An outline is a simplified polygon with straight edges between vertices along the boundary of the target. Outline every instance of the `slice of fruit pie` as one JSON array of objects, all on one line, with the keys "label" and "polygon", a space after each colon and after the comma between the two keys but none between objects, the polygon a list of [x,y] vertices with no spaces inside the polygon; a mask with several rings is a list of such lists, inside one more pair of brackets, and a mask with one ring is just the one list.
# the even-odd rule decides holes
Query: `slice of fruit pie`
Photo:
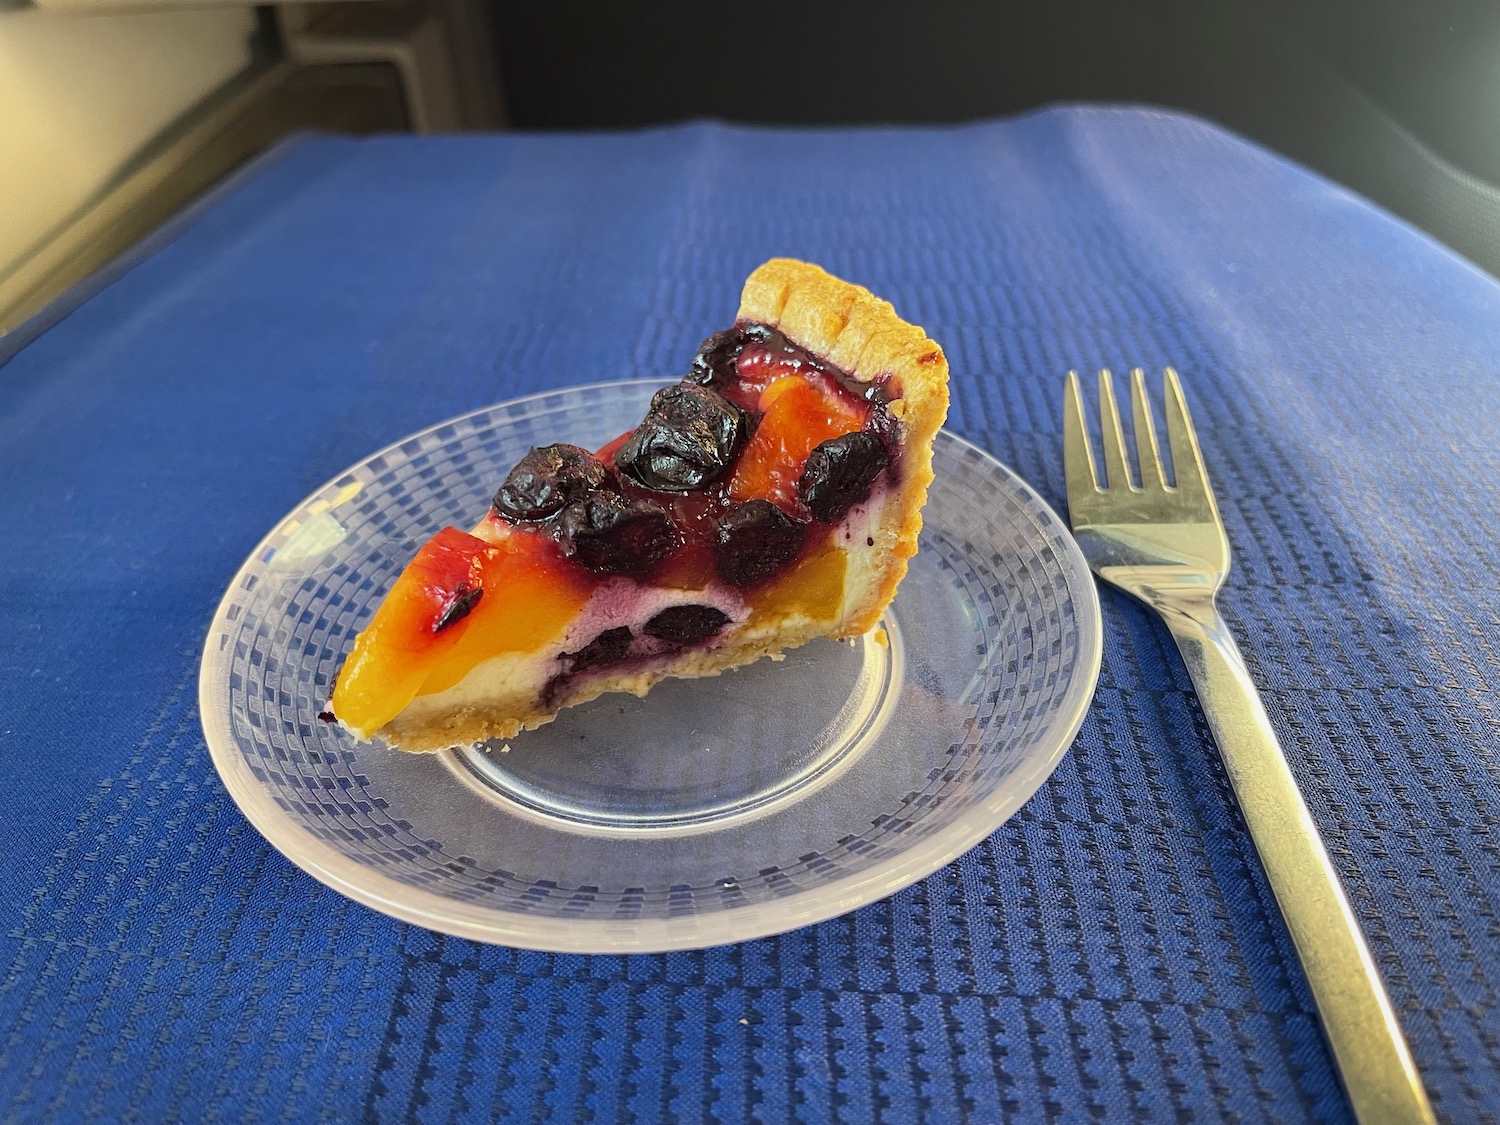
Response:
[{"label": "slice of fruit pie", "polygon": [[656,393],[641,425],[594,452],[563,443],[533,449],[509,472],[484,518],[470,532],[445,527],[418,551],[356,641],[339,675],[330,706],[339,723],[359,738],[379,737],[402,750],[429,750],[514,734],[549,722],[561,709],[615,690],[643,694],[661,678],[707,676],[822,637],[851,638],[875,627],[915,553],[932,463],[932,443],[948,409],[947,364],[940,347],[871,293],[803,262],[777,258],[750,274],[734,326],[706,339],[683,380]]}]

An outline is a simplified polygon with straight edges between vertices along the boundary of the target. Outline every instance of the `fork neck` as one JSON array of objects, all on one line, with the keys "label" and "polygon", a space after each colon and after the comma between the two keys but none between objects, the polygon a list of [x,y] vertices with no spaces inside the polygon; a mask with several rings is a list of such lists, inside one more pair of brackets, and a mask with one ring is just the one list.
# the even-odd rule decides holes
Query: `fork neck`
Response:
[{"label": "fork neck", "polygon": [[1175,629],[1179,624],[1211,633],[1221,632],[1224,627],[1216,606],[1216,598],[1222,579],[1208,574],[1173,568],[1130,568],[1104,568],[1099,572],[1101,577],[1145,603],[1160,614]]}]

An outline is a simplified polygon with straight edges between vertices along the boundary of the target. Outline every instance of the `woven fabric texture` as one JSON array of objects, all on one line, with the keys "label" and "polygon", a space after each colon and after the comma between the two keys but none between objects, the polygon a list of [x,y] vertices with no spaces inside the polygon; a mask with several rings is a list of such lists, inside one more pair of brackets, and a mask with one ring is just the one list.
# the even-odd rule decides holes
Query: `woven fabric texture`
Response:
[{"label": "woven fabric texture", "polygon": [[1500,1122],[1500,658],[1500,547],[1494,534],[1500,451],[1500,284],[1430,240],[1338,187],[1200,121],[1152,111],[1076,107],[958,128],[797,132],[702,124],[624,135],[300,140],[281,148],[74,306],[53,313],[0,367],[0,767],[4,830],[0,997],[0,1121],[1348,1121],[1349,1113],[1287,936],[1168,635],[1143,609],[1106,590],[1104,666],[1092,712],[1062,767],[1017,816],[958,862],[887,900],[812,928],[736,946],[658,956],[561,956],[480,945],[401,924],[337,896],[272,851],[241,817],[212,769],[196,714],[196,674],[205,628],[230,577],[260,537],[310,490],[377,447],[443,417],[542,389],[630,377],[676,378],[701,338],[730,319],[746,272],[775,254],[809,258],[886,296],[946,347],[954,374],[950,429],[994,452],[1062,510],[1061,379],[1068,370],[1177,367],[1185,382],[1236,557],[1223,604],[1369,939],[1441,1118],[1456,1123]]}]

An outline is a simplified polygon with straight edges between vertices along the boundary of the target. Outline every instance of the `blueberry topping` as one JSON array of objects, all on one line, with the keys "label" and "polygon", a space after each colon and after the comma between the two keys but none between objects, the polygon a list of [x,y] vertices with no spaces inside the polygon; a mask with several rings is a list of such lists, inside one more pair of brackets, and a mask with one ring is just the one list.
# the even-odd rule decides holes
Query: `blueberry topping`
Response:
[{"label": "blueberry topping", "polygon": [[577,446],[565,444],[556,444],[531,449],[512,470],[494,497],[493,505],[502,516],[514,522],[538,522],[552,517],[569,504],[586,496],[603,485],[607,476],[607,469],[593,454]]},{"label": "blueberry topping", "polygon": [[719,633],[731,621],[727,615],[715,607],[689,604],[670,607],[659,612],[646,623],[643,630],[647,635],[676,644],[687,645],[698,643]]},{"label": "blueberry topping", "polygon": [[684,379],[688,382],[706,386],[727,380],[733,373],[734,362],[744,347],[743,337],[737,329],[732,328],[715,333],[704,340],[693,360],[690,371]]},{"label": "blueberry topping", "polygon": [[468,615],[481,599],[484,592],[482,587],[471,588],[466,585],[460,585],[447,602],[442,612],[432,627],[433,634],[440,633]]},{"label": "blueberry topping", "polygon": [[793,560],[801,548],[805,535],[805,526],[765,499],[754,499],[736,506],[719,519],[715,531],[715,548],[718,574],[727,582],[738,587],[748,586],[776,572]]},{"label": "blueberry topping", "polygon": [[637,576],[646,574],[681,544],[683,537],[666,509],[648,500],[627,498],[613,492],[601,490],[564,508],[558,522],[557,539],[564,553],[595,572]]},{"label": "blueberry topping", "polygon": [[798,482],[798,495],[815,518],[827,522],[835,522],[857,504],[868,498],[872,485],[890,461],[884,447],[876,435],[861,431],[826,440],[813,450],[806,462]]},{"label": "blueberry topping", "polygon": [[764,325],[751,323],[716,332],[704,340],[693,360],[690,371],[684,378],[684,382],[708,386],[728,381],[735,374],[735,362],[748,343],[768,341],[775,333]]},{"label": "blueberry topping", "polygon": [[567,662],[571,671],[576,673],[590,668],[617,663],[626,658],[632,642],[632,633],[628,627],[622,626],[604,631],[577,652],[560,654],[559,659]]},{"label": "blueberry topping", "polygon": [[684,384],[662,389],[653,397],[647,417],[616,453],[616,462],[621,471],[648,489],[671,492],[693,491],[717,480],[727,471],[747,434],[746,418],[741,410],[708,387]]}]

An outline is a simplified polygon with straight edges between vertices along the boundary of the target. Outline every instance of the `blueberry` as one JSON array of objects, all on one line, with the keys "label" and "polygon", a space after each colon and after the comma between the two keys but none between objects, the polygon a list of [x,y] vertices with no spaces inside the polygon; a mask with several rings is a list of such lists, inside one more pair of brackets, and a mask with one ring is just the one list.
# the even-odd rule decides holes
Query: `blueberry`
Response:
[{"label": "blueberry", "polygon": [[582,648],[573,653],[561,653],[559,659],[568,663],[570,672],[580,672],[590,668],[618,663],[627,656],[633,639],[631,631],[628,627],[621,626],[604,631]]},{"label": "blueberry", "polygon": [[494,497],[493,505],[502,516],[514,522],[538,522],[552,517],[566,506],[601,487],[607,478],[607,469],[593,454],[575,445],[555,444],[531,449],[512,470]]},{"label": "blueberry", "polygon": [[874,434],[860,431],[827,440],[814,449],[807,459],[798,482],[798,495],[815,518],[830,523],[835,522],[857,504],[868,498],[872,485],[890,461],[884,447]]},{"label": "blueberry", "polygon": [[674,551],[682,543],[682,536],[666,509],[648,500],[626,498],[612,491],[601,490],[580,501],[575,501],[562,511],[557,527],[557,539],[565,554],[597,572],[635,576],[644,575]]},{"label": "blueberry", "polygon": [[469,614],[482,598],[484,591],[482,587],[470,587],[466,584],[460,584],[447,601],[444,608],[432,627],[432,633],[442,632]]},{"label": "blueberry", "polygon": [[684,380],[688,382],[705,386],[727,380],[733,373],[734,362],[745,345],[741,333],[736,329],[728,329],[713,334],[704,340],[692,362],[691,368]]},{"label": "blueberry", "polygon": [[718,574],[729,584],[739,587],[748,586],[780,570],[794,559],[800,550],[805,537],[805,526],[765,499],[754,499],[735,506],[718,520],[715,531],[715,548]]},{"label": "blueberry", "polygon": [[719,609],[709,606],[688,604],[669,607],[652,617],[642,629],[647,635],[676,644],[685,645],[698,643],[717,634],[730,622],[730,618]]},{"label": "blueberry", "polygon": [[735,362],[748,343],[768,340],[774,333],[764,325],[749,323],[715,333],[704,340],[693,359],[690,371],[684,378],[685,382],[707,386],[728,381],[735,374]]},{"label": "blueberry", "polygon": [[647,417],[616,453],[616,462],[622,472],[644,487],[658,491],[681,492],[696,490],[719,479],[732,464],[748,429],[743,411],[709,388],[688,383],[662,389],[653,397]]}]

